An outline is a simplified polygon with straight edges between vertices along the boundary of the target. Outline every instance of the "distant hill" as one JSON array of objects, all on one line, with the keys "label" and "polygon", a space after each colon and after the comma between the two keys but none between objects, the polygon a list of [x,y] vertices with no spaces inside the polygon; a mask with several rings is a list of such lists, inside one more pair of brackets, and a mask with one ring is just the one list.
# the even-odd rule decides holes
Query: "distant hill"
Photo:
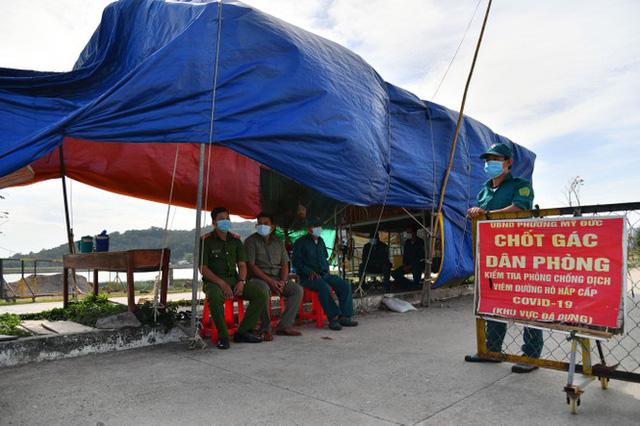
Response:
[{"label": "distant hill", "polygon": [[[109,251],[121,251],[135,249],[159,248],[163,247],[164,229],[157,227],[152,227],[145,230],[129,230],[122,233],[118,232],[110,233]],[[171,249],[171,259],[172,263],[182,260],[192,261],[195,229],[189,231],[183,230],[168,230],[166,246]],[[64,243],[56,247],[26,254],[17,253],[11,258],[61,259],[63,255],[68,254],[68,244]],[[243,222],[233,222],[231,231],[243,239],[255,232],[255,221],[245,221]],[[202,234],[212,231],[212,226],[204,227]],[[81,236],[75,236],[76,242]]]}]

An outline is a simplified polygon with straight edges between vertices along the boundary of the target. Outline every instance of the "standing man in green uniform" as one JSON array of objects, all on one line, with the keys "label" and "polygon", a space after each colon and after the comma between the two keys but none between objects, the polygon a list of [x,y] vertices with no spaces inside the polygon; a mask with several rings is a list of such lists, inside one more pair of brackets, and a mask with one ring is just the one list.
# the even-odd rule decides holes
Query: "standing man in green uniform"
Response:
[{"label": "standing man in green uniform", "polygon": [[[275,329],[276,335],[297,336],[302,335],[299,331],[292,328],[296,315],[299,310],[303,295],[303,290],[301,286],[289,278],[289,258],[283,241],[273,234],[275,227],[272,215],[261,211],[257,217],[256,232],[245,239],[245,247],[249,272],[251,278],[250,282],[258,285],[269,293],[284,297],[285,302],[281,318]],[[271,333],[271,321],[268,300],[261,313],[259,333],[266,342],[274,339]]]},{"label": "standing man in green uniform", "polygon": [[[477,197],[477,207],[470,208],[467,213],[467,218],[476,218],[490,213],[507,212],[513,212],[532,209],[533,200],[533,189],[530,181],[522,178],[514,178],[509,171],[513,163],[511,147],[501,143],[492,144],[490,149],[479,157],[485,160],[484,170],[490,178],[484,185]],[[507,328],[505,323],[487,320],[486,325],[487,350],[493,352],[501,352]],[[523,335],[524,344],[522,348],[524,356],[535,358],[539,358],[543,347],[543,336],[541,330],[525,327]],[[531,365],[517,364],[512,367],[512,371],[516,373],[527,373],[539,368]],[[502,362],[494,360],[482,359],[476,354],[464,356],[466,362]]]},{"label": "standing man in green uniform", "polygon": [[[308,234],[299,238],[295,243],[292,259],[293,265],[300,277],[302,287],[317,292],[320,303],[329,321],[329,328],[333,330],[340,330],[344,327],[353,327],[359,324],[352,320],[353,312],[353,299],[351,287],[349,283],[337,276],[329,274],[328,253],[325,244],[321,236],[323,223],[319,220],[310,220],[308,224]],[[333,300],[331,293],[332,287],[338,297],[339,305]]]},{"label": "standing man in green uniform", "polygon": [[227,209],[223,207],[215,207],[211,213],[214,227],[214,231],[203,238],[201,271],[204,281],[203,290],[207,297],[212,317],[218,332],[219,338],[217,346],[221,349],[229,349],[229,333],[225,322],[224,305],[226,299],[232,299],[234,295],[250,302],[243,319],[239,325],[234,336],[234,342],[259,343],[263,340],[253,334],[263,307],[267,301],[268,296],[267,292],[254,283],[246,283],[247,270],[245,253],[243,245],[239,238],[228,232],[231,225]]}]

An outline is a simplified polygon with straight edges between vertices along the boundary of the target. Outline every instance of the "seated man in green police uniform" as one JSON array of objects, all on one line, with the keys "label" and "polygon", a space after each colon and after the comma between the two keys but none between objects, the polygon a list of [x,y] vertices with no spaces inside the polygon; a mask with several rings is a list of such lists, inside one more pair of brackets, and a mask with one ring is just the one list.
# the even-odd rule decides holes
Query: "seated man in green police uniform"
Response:
[{"label": "seated man in green police uniform", "polygon": [[[293,265],[300,278],[302,287],[317,292],[321,306],[329,321],[329,328],[333,330],[340,330],[344,327],[353,327],[359,324],[352,320],[353,310],[353,298],[350,284],[336,275],[329,274],[328,253],[325,244],[321,236],[322,230],[322,222],[317,219],[308,221],[308,234],[301,237],[295,242],[292,258]],[[331,294],[332,287],[338,297],[339,303],[337,306]]]},{"label": "seated man in green police uniform", "polygon": [[250,302],[243,319],[239,325],[234,336],[234,342],[259,343],[263,340],[253,334],[263,307],[267,301],[268,293],[253,282],[246,283],[247,269],[244,247],[240,239],[229,232],[231,224],[228,211],[223,207],[215,207],[211,213],[215,230],[202,238],[202,261],[200,269],[204,280],[203,290],[207,297],[212,317],[218,332],[219,339],[217,346],[221,349],[229,349],[229,334],[225,321],[224,308],[225,300],[236,296]]},{"label": "seated man in green police uniform", "polygon": [[[479,157],[485,160],[485,171],[490,178],[485,184],[477,196],[477,206],[469,209],[467,213],[467,218],[477,218],[489,213],[506,212],[513,212],[532,209],[533,200],[533,189],[530,181],[522,178],[514,178],[509,171],[513,163],[512,150],[507,144],[497,143]],[[501,352],[507,328],[505,323],[493,321],[486,321],[486,336],[487,350],[494,352]],[[524,356],[539,358],[543,347],[543,336],[541,330],[525,327],[523,335],[524,344],[522,348]],[[539,368],[531,365],[517,364],[512,367],[512,371],[516,373],[527,373]],[[501,362],[494,360],[484,359],[476,354],[464,357],[466,362]]]}]

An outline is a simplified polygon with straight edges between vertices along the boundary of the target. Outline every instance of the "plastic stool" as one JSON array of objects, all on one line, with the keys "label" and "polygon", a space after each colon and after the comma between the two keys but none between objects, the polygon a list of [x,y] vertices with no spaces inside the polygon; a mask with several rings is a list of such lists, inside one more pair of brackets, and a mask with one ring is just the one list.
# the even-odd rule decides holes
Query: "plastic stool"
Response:
[{"label": "plastic stool", "polygon": [[[234,298],[225,300],[224,308],[225,312],[225,320],[230,336],[234,334],[237,329],[238,325],[242,320],[244,316],[244,300],[235,296]],[[205,298],[200,334],[203,339],[207,336],[210,336],[212,343],[216,344],[218,341],[218,332],[214,322],[210,316],[210,311],[207,298]],[[238,308],[238,324],[236,324],[234,317],[234,302],[237,302]]]},{"label": "plastic stool", "polygon": [[[303,296],[298,317],[298,325],[301,325],[303,320],[311,319],[315,322],[317,328],[323,328],[325,316],[319,300],[318,293],[303,287]],[[305,311],[304,306],[307,302],[311,302],[311,311]]]},{"label": "plastic stool", "polygon": [[285,301],[283,296],[281,295],[279,296],[273,296],[269,298],[269,315],[271,322],[271,326],[276,326],[280,319],[281,318],[275,317],[273,316],[272,311],[272,297],[279,297],[280,299],[280,314],[281,316],[284,311],[285,305]]}]

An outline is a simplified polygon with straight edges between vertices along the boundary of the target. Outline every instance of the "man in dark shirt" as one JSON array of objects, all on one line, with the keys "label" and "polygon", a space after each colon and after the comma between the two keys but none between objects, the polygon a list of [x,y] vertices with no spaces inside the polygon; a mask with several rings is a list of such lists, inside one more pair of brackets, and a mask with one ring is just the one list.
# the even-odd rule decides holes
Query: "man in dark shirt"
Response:
[{"label": "man in dark shirt", "polygon": [[[322,222],[316,219],[308,221],[308,234],[301,237],[295,242],[292,258],[293,265],[300,278],[302,287],[317,292],[321,306],[329,321],[329,328],[333,330],[340,330],[344,327],[358,326],[357,322],[352,320],[353,312],[353,298],[350,284],[336,275],[329,274],[328,253],[325,244],[321,236],[322,230]],[[331,295],[331,288],[335,291],[339,301],[337,306]]]},{"label": "man in dark shirt", "polygon": [[[481,159],[485,160],[485,171],[490,178],[483,186],[477,197],[477,206],[469,209],[467,213],[467,218],[476,218],[490,213],[503,212],[513,212],[532,209],[534,195],[531,182],[524,178],[513,177],[509,171],[513,165],[512,150],[507,144],[497,143],[492,145],[488,151],[481,155]],[[507,329],[506,323],[487,320],[486,325],[486,336],[487,350],[493,352],[501,352]],[[524,344],[522,348],[524,356],[539,358],[543,347],[543,335],[541,330],[525,327],[523,335]],[[516,373],[528,373],[539,367],[522,364],[517,364],[512,367],[512,371]],[[476,354],[465,356],[465,362],[502,362],[494,360],[482,359]]]},{"label": "man in dark shirt", "polygon": [[[405,242],[403,252],[403,265],[393,271],[392,275],[395,282],[403,287],[411,289],[422,289],[422,274],[425,268],[425,255],[424,240],[417,236],[417,227],[413,227],[407,228],[405,232],[409,238]],[[413,281],[404,277],[405,273],[412,273],[413,277]]]},{"label": "man in dark shirt", "polygon": [[358,276],[361,281],[365,270],[365,264],[367,273],[382,273],[383,275],[385,291],[390,291],[390,282],[391,264],[389,260],[389,252],[387,244],[380,241],[379,233],[373,232],[369,235],[370,240],[363,248],[362,262],[359,266],[359,271]]}]

